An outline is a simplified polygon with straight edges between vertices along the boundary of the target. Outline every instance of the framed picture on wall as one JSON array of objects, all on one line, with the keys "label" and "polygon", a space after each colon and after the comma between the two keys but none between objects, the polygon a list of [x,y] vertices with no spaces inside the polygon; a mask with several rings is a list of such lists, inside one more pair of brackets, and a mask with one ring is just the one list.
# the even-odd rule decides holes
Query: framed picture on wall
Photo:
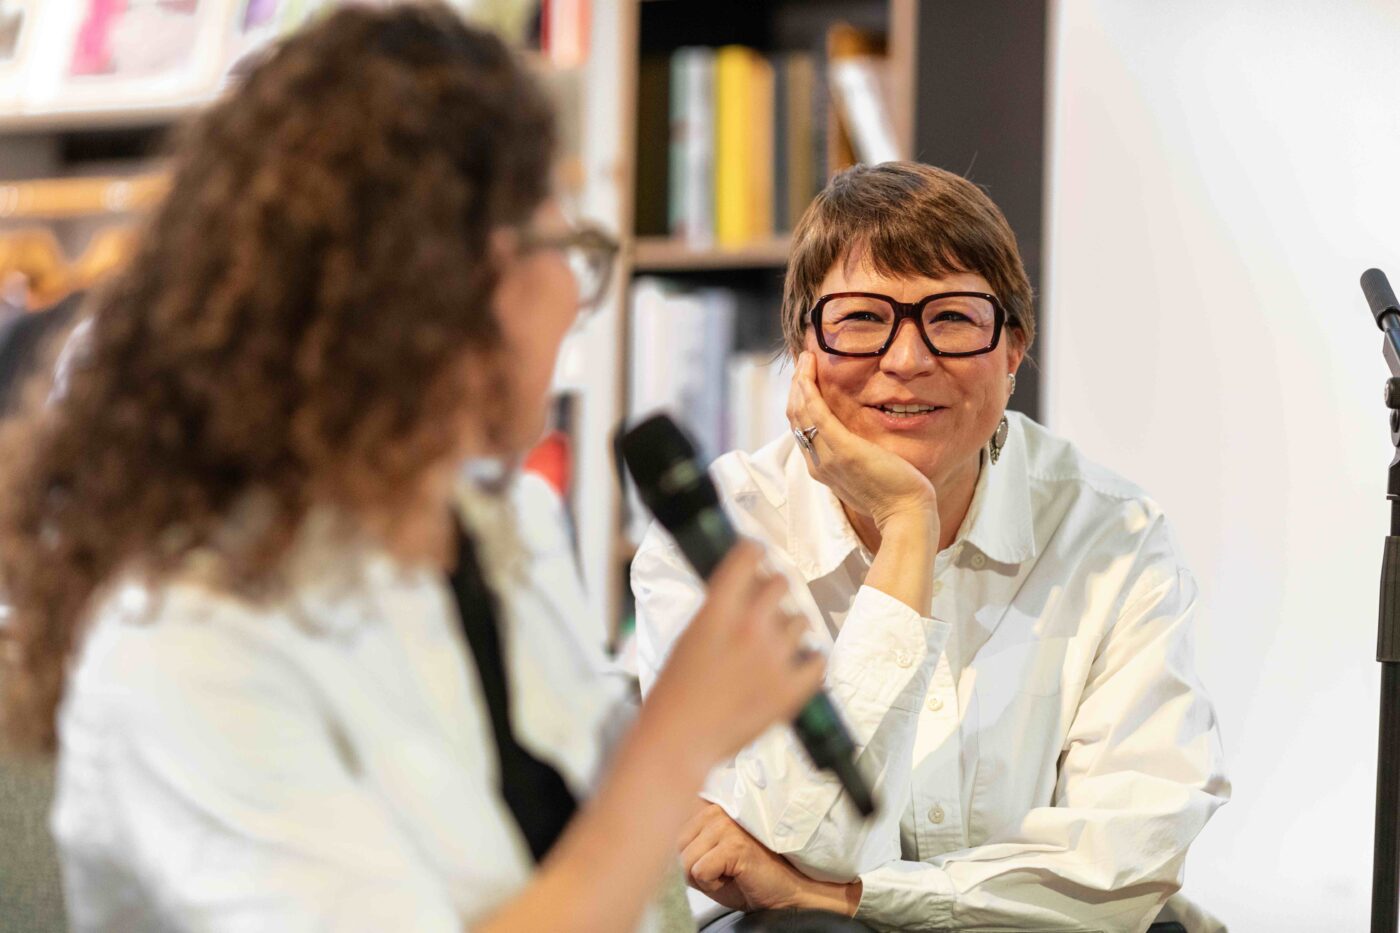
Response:
[{"label": "framed picture on wall", "polygon": [[24,109],[31,114],[178,107],[207,98],[217,86],[223,26],[231,0],[68,0],[62,4],[47,2],[31,54]]}]

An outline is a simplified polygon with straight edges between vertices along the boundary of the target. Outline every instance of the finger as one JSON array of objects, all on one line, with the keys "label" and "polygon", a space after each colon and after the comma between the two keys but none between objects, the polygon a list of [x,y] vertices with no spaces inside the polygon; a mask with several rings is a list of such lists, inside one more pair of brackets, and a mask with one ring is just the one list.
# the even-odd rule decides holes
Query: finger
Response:
[{"label": "finger", "polygon": [[704,854],[690,869],[689,876],[698,886],[710,885],[714,887],[721,886],[730,876],[730,861],[725,852],[715,848]]},{"label": "finger", "polygon": [[784,682],[789,691],[788,707],[785,718],[792,718],[823,685],[826,668],[826,658],[821,652],[812,652],[795,660],[793,675]]},{"label": "finger", "polygon": [[795,427],[797,426],[797,420],[800,416],[801,406],[801,397],[800,374],[802,367],[802,358],[799,357],[798,363],[794,368],[793,378],[790,383],[785,413],[789,424]]},{"label": "finger", "polygon": [[707,801],[701,800],[702,806],[696,811],[683,827],[678,839],[678,849],[683,849],[691,842],[709,825],[714,821],[716,813],[727,816],[721,807]]},{"label": "finger", "polygon": [[806,422],[798,427],[816,426],[819,430],[818,434],[834,430],[837,426],[844,432],[844,426],[835,418],[816,384],[815,369],[815,357],[809,353],[804,353],[804,357],[794,378],[794,387],[797,395],[799,419]]},{"label": "finger", "polygon": [[789,587],[786,579],[779,575],[773,575],[765,581],[760,589],[754,594],[748,616],[757,625],[780,632],[786,628],[786,613],[779,607],[789,592]]},{"label": "finger", "polygon": [[706,821],[697,834],[691,844],[705,850],[721,845],[730,832],[734,829],[736,825],[724,810],[717,806],[713,806],[706,812]]},{"label": "finger", "polygon": [[687,874],[691,873],[695,865],[705,856],[716,848],[717,839],[706,833],[702,833],[680,852],[681,863]]},{"label": "finger", "polygon": [[737,610],[748,602],[767,577],[760,566],[764,556],[764,548],[756,542],[741,538],[720,563],[708,581],[708,599],[712,604],[720,606],[725,611],[715,614],[722,618],[732,618],[737,614]]}]

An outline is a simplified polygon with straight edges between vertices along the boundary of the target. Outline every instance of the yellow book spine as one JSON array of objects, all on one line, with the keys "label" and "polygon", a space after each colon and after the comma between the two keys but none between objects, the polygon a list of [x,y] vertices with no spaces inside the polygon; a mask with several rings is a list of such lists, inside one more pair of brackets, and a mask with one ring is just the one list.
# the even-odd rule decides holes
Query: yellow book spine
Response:
[{"label": "yellow book spine", "polygon": [[724,46],[717,51],[715,62],[715,235],[719,246],[739,246],[751,241],[753,228],[752,205],[752,170],[749,164],[752,102],[752,63],[755,53],[750,49],[740,46]]}]

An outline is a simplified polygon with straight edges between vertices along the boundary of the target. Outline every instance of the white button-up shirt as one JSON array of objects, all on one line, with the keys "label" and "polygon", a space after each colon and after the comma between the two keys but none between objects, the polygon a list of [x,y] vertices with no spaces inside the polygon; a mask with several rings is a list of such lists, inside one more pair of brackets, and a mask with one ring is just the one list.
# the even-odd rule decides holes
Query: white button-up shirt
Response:
[{"label": "white button-up shirt", "polygon": [[[60,719],[61,751],[52,826],[60,848],[70,919],[74,930],[341,931],[415,930],[456,933],[520,891],[534,870],[528,848],[498,790],[498,755],[485,702],[448,585],[441,572],[403,566],[375,549],[308,543],[296,552],[291,593],[263,606],[242,602],[189,578],[152,589],[134,583],[119,588],[100,605],[73,672]],[[578,637],[571,622],[582,604],[570,546],[549,502],[523,493],[517,497],[519,545],[503,561],[490,560],[493,540],[481,540],[483,565],[501,598],[502,642],[514,729],[521,744],[557,769],[578,798],[588,796],[610,734],[626,714],[618,689],[601,677],[601,649]]]},{"label": "white button-up shirt", "polygon": [[[738,530],[767,543],[778,565],[797,578],[817,635],[831,642],[827,689],[844,713],[883,808],[864,823],[831,776],[814,771],[788,729],[773,729],[712,777],[706,793],[760,841],[816,878],[864,883],[858,917],[878,927],[912,930],[966,929],[1144,930],[1180,885],[1187,847],[1228,794],[1215,716],[1193,670],[1191,631],[1199,596],[1158,506],[1135,486],[1083,459],[1071,445],[1015,413],[999,463],[984,462],[969,512],[952,546],[936,555],[931,618],[863,583],[873,557],[860,543],[832,490],[812,479],[792,438],[786,437],[753,454],[727,453],[710,470]],[[631,570],[638,611],[638,667],[645,692],[702,599],[702,587],[665,531],[650,529]]]}]

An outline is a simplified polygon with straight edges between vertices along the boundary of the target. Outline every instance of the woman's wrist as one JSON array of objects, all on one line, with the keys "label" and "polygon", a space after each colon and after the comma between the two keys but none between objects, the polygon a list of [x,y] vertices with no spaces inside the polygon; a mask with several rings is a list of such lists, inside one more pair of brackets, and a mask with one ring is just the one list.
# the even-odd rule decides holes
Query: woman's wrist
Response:
[{"label": "woman's wrist", "polygon": [[786,906],[797,908],[807,908],[820,909],[852,917],[856,914],[860,903],[863,885],[860,879],[850,883],[837,883],[817,881],[803,876],[803,881],[794,903]]},{"label": "woman's wrist", "polygon": [[925,505],[911,506],[890,511],[873,517],[878,531],[883,539],[893,533],[926,536],[936,544],[940,530],[940,522],[935,502]]},{"label": "woman's wrist", "polygon": [[[708,731],[699,723],[689,723],[690,717],[683,715],[686,711],[675,707],[664,688],[660,691],[654,691],[642,708],[634,725],[634,739],[639,755],[664,763],[667,771],[683,784],[693,784],[697,794],[710,772],[724,757],[720,751],[711,748],[706,740]],[[673,710],[683,713],[677,716]]]},{"label": "woman's wrist", "polygon": [[932,582],[939,541],[939,521],[937,515],[919,510],[911,510],[888,515],[880,529],[880,543],[865,583],[912,608],[922,617],[931,614]]}]

